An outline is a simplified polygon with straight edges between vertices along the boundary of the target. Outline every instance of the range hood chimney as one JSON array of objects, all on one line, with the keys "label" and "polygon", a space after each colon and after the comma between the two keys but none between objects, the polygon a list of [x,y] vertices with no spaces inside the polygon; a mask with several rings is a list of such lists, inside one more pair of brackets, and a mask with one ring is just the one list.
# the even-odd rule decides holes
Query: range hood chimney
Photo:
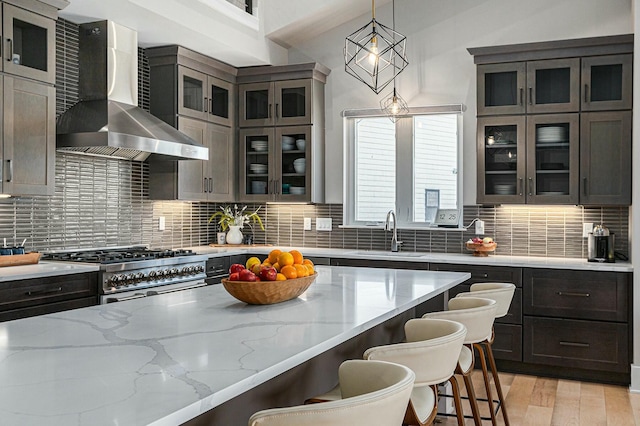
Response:
[{"label": "range hood chimney", "polygon": [[208,149],[161,120],[143,110],[137,106],[138,92],[138,74],[137,69],[138,57],[137,32],[109,21],[100,21],[80,25],[79,42],[79,91],[80,101],[59,117],[57,123],[57,150],[97,156],[106,156],[139,161],[152,160],[171,160],[196,159],[207,160],[209,156]]}]

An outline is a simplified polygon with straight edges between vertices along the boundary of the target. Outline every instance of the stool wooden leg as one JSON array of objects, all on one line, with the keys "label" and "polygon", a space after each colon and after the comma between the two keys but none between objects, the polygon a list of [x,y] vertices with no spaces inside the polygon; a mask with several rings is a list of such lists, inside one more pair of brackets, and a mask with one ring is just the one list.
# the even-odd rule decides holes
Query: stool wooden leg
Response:
[{"label": "stool wooden leg", "polygon": [[497,422],[494,409],[492,395],[488,373],[484,350],[482,345],[478,344],[474,344],[478,352],[481,364],[481,367],[483,375],[485,388],[487,395],[487,400],[489,407],[491,417],[492,425],[497,426]]},{"label": "stool wooden leg", "polygon": [[464,414],[462,406],[461,397],[458,383],[457,379],[454,375],[449,378],[449,382],[451,383],[457,420],[458,426],[464,426]]},{"label": "stool wooden leg", "polygon": [[504,397],[499,379],[498,372],[492,350],[492,346],[491,341],[483,343],[487,350],[487,355],[492,374],[497,391],[500,404],[500,409],[502,412],[503,418],[506,426],[510,426],[509,420],[507,414]]},{"label": "stool wooden leg", "polygon": [[463,374],[463,377],[467,391],[468,396],[471,408],[475,426],[482,426],[482,421],[480,416],[474,389],[473,384],[471,378],[471,374],[473,370],[472,368],[467,374]]}]

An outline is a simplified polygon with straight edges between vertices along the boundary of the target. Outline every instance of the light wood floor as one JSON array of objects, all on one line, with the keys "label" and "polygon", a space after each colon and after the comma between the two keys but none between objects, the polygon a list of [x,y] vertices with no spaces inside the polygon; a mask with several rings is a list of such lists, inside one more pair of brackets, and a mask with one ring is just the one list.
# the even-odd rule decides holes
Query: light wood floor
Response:
[{"label": "light wood floor", "polygon": [[[597,384],[567,380],[500,373],[500,379],[506,399],[506,408],[511,426],[570,426],[594,426],[605,425],[609,426],[640,425],[640,394],[631,394],[627,387]],[[473,375],[474,389],[478,397],[486,397],[481,371],[476,370]],[[455,417],[436,417],[436,426],[448,426],[457,424]],[[482,415],[488,417],[488,404],[483,401],[478,401]],[[471,414],[469,405],[465,399],[462,405],[466,414]],[[500,426],[505,424],[500,412],[497,419]],[[466,395],[462,378],[459,378],[462,393]],[[466,419],[465,425],[473,425],[473,419]],[[491,425],[491,420],[483,421],[483,425]],[[498,399],[494,388],[492,388],[494,399]]]}]

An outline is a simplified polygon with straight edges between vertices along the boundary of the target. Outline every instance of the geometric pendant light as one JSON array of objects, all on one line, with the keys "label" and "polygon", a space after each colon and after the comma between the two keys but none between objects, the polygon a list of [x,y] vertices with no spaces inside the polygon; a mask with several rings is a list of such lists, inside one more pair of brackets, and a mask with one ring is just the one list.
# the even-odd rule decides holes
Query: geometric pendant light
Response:
[{"label": "geometric pendant light", "polygon": [[[396,91],[395,76],[393,79],[393,89],[391,93],[380,101],[381,109],[394,124],[399,118],[408,114],[409,110],[407,103]],[[395,32],[395,0],[392,2],[393,29]]]},{"label": "geometric pendant light", "polygon": [[394,80],[394,79],[408,64],[406,57],[406,37],[392,29],[375,20],[375,0],[372,0],[372,19],[369,23],[355,31],[346,38],[344,51],[345,71],[369,86],[377,95]]}]

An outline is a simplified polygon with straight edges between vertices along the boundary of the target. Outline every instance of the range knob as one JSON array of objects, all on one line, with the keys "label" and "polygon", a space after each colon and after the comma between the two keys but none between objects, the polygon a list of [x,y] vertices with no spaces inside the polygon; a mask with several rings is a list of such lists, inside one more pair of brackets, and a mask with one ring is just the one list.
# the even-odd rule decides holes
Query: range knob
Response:
[{"label": "range knob", "polygon": [[169,276],[171,277],[177,277],[179,272],[177,268],[173,268],[169,270]]},{"label": "range knob", "polygon": [[196,273],[203,273],[205,270],[204,266],[200,265],[196,266],[195,269]]},{"label": "range knob", "polygon": [[119,285],[121,279],[121,275],[115,274],[117,275],[113,275],[108,278],[107,283],[109,285],[115,287]]},{"label": "range knob", "polygon": [[128,274],[124,277],[125,285],[133,285],[135,282],[135,274],[131,273],[132,274]]},{"label": "range knob", "polygon": [[189,268],[191,268],[186,266],[181,269],[181,274],[184,275],[189,275],[191,273]]},{"label": "range knob", "polygon": [[159,276],[158,272],[154,270],[153,270],[149,272],[148,276],[150,280],[154,280],[158,278]]},{"label": "range knob", "polygon": [[145,276],[145,274],[140,272],[135,274],[135,278],[136,282],[142,282],[144,280]]}]

